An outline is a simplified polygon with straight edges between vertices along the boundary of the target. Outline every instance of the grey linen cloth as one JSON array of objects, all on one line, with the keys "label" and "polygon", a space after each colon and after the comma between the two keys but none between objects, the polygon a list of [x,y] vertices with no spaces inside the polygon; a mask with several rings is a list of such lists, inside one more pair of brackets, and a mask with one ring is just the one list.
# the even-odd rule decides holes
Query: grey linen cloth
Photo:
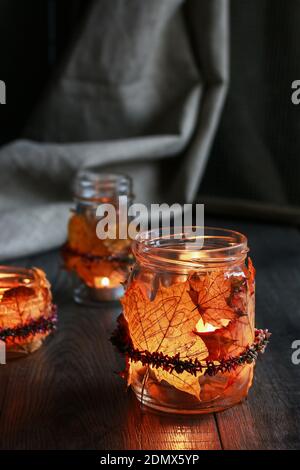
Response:
[{"label": "grey linen cloth", "polygon": [[64,242],[72,195],[72,180],[80,168],[95,166],[132,175],[137,202],[192,202],[199,187],[223,105],[228,79],[228,1],[223,0],[94,0],[79,35],[73,43],[68,55],[60,66],[43,98],[24,131],[22,140],[12,142],[0,149],[0,256],[1,260],[28,255],[57,247]]}]

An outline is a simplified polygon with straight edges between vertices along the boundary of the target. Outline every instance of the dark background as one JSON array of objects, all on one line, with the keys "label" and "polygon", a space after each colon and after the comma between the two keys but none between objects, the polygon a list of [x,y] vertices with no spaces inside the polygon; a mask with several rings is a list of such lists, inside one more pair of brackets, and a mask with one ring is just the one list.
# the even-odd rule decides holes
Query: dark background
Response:
[{"label": "dark background", "polygon": [[[222,201],[246,201],[267,203],[281,213],[283,220],[299,223],[300,203],[300,107],[291,103],[291,82],[300,78],[300,49],[299,34],[300,0],[232,0],[230,12],[231,32],[231,76],[229,90],[223,114],[204,178],[199,189],[199,197],[218,197],[217,212]],[[54,72],[80,28],[86,11],[92,0],[1,0],[0,10],[5,11],[5,16],[0,14],[0,78],[7,83],[7,105],[0,107],[0,145],[20,136],[23,128],[35,105],[42,95]],[[290,213],[291,208],[297,210]],[[284,211],[289,213],[284,217]]]},{"label": "dark background", "polygon": [[67,51],[68,44],[71,44],[75,34],[84,18],[84,13],[91,0],[0,0],[0,11],[5,11],[5,15],[0,15],[0,79],[5,81],[7,86],[7,105],[0,108],[1,115],[0,144],[5,143],[19,136],[37,102],[51,79],[54,69]]}]

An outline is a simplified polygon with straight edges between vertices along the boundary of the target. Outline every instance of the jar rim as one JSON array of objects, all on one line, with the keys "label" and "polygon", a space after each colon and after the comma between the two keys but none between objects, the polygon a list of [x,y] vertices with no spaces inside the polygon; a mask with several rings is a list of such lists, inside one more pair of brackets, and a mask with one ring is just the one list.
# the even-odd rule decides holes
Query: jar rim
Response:
[{"label": "jar rim", "polygon": [[11,266],[0,265],[0,285],[1,289],[5,289],[15,287],[33,287],[36,281],[36,277],[34,269],[30,268],[19,267]]},{"label": "jar rim", "polygon": [[94,168],[90,167],[79,171],[75,179],[73,186],[73,190],[75,198],[82,201],[86,200],[89,201],[98,201],[105,197],[114,197],[122,195],[132,196],[132,179],[126,174],[110,172],[106,172],[98,168]]},{"label": "jar rim", "polygon": [[164,263],[190,268],[200,269],[204,267],[226,264],[242,261],[246,257],[248,250],[247,237],[243,234],[233,230],[216,227],[198,226],[189,226],[179,230],[174,227],[170,235],[170,229],[161,228],[142,232],[137,235],[133,244],[133,251],[135,256],[139,259],[155,265]]}]

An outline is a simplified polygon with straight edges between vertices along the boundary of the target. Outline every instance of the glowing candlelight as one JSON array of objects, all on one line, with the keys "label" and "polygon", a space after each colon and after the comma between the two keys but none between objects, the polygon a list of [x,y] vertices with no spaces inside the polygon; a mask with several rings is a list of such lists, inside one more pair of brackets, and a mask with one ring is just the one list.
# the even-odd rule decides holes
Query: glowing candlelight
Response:
[{"label": "glowing candlelight", "polygon": [[93,287],[89,288],[90,301],[93,300],[96,302],[109,301],[119,300],[118,299],[123,296],[124,290],[122,283],[124,279],[123,278],[122,274],[114,272],[109,276],[97,276],[93,277]]},{"label": "glowing candlelight", "polygon": [[94,280],[95,287],[98,288],[109,287],[110,285],[110,279],[107,277],[95,277]]},{"label": "glowing candlelight", "polygon": [[101,281],[101,285],[104,287],[106,287],[110,285],[110,281],[108,277],[103,277],[103,279]]},{"label": "glowing candlelight", "polygon": [[216,330],[216,327],[215,327],[209,323],[204,323],[202,319],[203,318],[200,318],[196,326],[196,330],[199,332],[203,333],[207,332],[212,332]]}]

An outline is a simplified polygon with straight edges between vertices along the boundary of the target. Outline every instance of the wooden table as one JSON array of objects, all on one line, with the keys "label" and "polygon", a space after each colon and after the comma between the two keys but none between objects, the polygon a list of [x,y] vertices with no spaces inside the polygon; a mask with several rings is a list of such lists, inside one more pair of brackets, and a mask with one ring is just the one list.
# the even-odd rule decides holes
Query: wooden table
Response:
[{"label": "wooden table", "polygon": [[257,326],[270,329],[274,335],[265,356],[260,358],[257,365],[254,384],[247,401],[222,413],[195,417],[164,416],[142,411],[132,392],[126,392],[123,381],[115,373],[123,368],[122,360],[115,351],[108,340],[121,307],[102,306],[96,309],[85,308],[74,304],[66,274],[60,268],[59,254],[55,252],[19,261],[13,264],[34,265],[44,268],[53,285],[54,296],[59,308],[59,327],[57,333],[38,351],[29,357],[0,367],[0,448],[5,449],[100,449],[104,450],[147,449],[168,449],[173,450],[196,449],[293,449],[300,448],[300,367],[291,363],[291,344],[296,339],[300,339],[300,233],[295,229],[270,225],[236,224],[218,220],[215,224],[236,228],[249,235],[252,256],[257,269]]}]

